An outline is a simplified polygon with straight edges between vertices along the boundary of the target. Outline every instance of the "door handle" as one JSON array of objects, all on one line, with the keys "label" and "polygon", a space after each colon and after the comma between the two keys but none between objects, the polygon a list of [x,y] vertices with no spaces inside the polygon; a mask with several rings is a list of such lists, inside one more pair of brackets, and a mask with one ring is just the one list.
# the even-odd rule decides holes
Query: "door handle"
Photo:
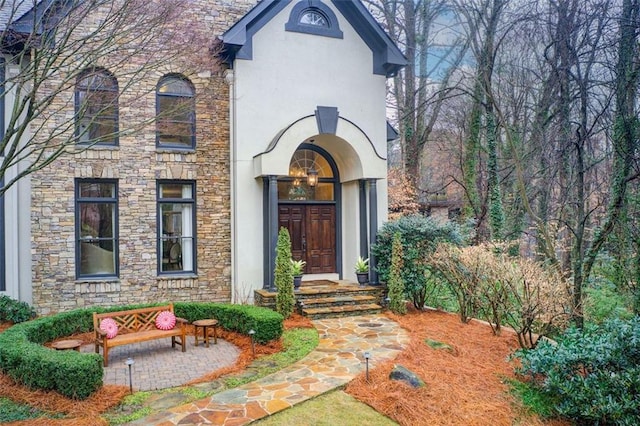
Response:
[{"label": "door handle", "polygon": [[306,238],[304,235],[302,238],[302,248],[305,253],[306,251]]}]

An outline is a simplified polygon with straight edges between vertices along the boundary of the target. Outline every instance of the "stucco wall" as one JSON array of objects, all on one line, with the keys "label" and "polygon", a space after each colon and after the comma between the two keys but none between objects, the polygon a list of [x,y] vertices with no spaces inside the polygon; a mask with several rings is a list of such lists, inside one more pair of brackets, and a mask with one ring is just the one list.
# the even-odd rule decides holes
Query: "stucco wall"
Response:
[{"label": "stucco wall", "polygon": [[[381,157],[386,158],[385,76],[373,74],[373,55],[369,48],[330,1],[323,2],[335,12],[344,35],[342,39],[285,31],[284,28],[295,0],[253,36],[253,60],[236,60],[234,66],[234,109],[235,123],[233,137],[233,200],[234,241],[238,242],[234,250],[234,283],[241,289],[262,288],[262,243],[263,228],[262,181],[255,177],[254,156],[264,152],[272,140],[281,130],[303,117],[313,115],[317,106],[337,107],[340,116],[352,122],[366,134]],[[344,277],[355,279],[353,264],[359,253],[357,182],[343,183],[342,216],[343,237],[342,241]],[[378,211],[379,225],[386,217],[386,179],[378,182]],[[321,145],[331,153],[339,155],[340,147],[334,137],[333,144]],[[362,162],[381,161],[370,152],[360,152]],[[341,177],[351,175],[346,166],[340,171]],[[296,143],[301,143],[307,138],[315,136],[317,127],[314,133],[307,134]],[[294,148],[281,159],[287,164]]]}]

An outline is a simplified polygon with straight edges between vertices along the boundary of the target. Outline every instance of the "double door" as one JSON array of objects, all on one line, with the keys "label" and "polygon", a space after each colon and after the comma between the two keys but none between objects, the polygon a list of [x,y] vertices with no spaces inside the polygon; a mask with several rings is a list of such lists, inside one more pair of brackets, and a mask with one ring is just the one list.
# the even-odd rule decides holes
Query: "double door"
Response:
[{"label": "double door", "polygon": [[292,259],[297,260],[306,260],[305,274],[336,273],[336,246],[335,205],[331,204],[279,204],[279,228],[284,227],[288,229],[291,238],[292,248]]}]

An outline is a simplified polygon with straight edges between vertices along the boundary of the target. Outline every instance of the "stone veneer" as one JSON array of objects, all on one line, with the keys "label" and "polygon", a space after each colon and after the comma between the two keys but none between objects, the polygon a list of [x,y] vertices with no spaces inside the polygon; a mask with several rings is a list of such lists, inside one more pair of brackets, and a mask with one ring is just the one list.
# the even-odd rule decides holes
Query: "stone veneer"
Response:
[{"label": "stone veneer", "polygon": [[[148,125],[141,131],[120,138],[118,147],[95,147],[83,152],[64,156],[48,167],[32,175],[32,250],[33,306],[42,314],[96,305],[107,306],[162,301],[231,301],[231,265],[229,91],[222,68],[204,69],[200,60],[190,64],[188,57],[153,72],[151,78],[135,82],[121,97],[119,104],[121,129],[133,123],[155,116],[155,88],[159,78],[166,73],[173,72],[187,75],[196,87],[196,152],[179,152],[155,148],[155,124]],[[119,248],[119,277],[107,280],[75,280],[75,215],[74,182],[75,178],[110,178],[118,180]],[[178,276],[157,276],[156,183],[158,179],[196,180],[197,244],[197,273]],[[236,22],[257,1],[189,0],[189,10],[174,23],[179,31],[197,31],[210,42]],[[58,123],[73,116],[73,90],[67,99],[59,99]],[[106,58],[103,65],[118,77],[119,69],[109,69]],[[201,55],[209,54],[208,46],[202,46]],[[124,87],[123,81],[119,78],[119,87]]]}]

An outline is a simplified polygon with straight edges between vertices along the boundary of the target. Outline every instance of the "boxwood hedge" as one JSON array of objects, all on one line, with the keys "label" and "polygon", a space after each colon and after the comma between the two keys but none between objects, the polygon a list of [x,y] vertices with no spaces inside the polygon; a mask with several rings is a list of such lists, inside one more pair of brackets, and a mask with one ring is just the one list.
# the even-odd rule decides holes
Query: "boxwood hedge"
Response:
[{"label": "boxwood hedge", "polygon": [[[0,369],[17,381],[31,388],[57,391],[63,395],[77,399],[85,399],[102,386],[103,368],[100,354],[89,354],[72,351],[55,351],[41,345],[47,342],[62,337],[93,330],[92,313],[132,309],[154,305],[147,304],[102,308],[98,307],[74,310],[17,324],[0,334]],[[174,304],[176,314],[191,321],[208,318],[217,318],[222,328],[246,334],[251,328],[256,331],[255,338],[257,342],[264,343],[281,337],[283,330],[283,316],[268,309],[254,306],[206,303],[180,302]]]}]

